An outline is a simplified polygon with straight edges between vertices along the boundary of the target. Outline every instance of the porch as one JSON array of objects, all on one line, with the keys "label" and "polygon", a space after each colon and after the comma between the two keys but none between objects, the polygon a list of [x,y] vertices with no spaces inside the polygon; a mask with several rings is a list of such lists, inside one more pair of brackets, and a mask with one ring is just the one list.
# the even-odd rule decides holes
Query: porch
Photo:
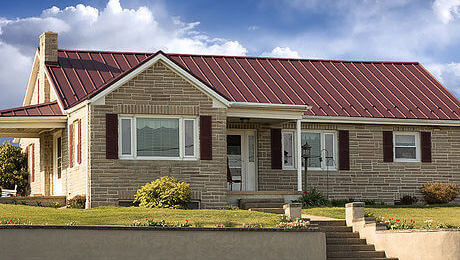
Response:
[{"label": "porch", "polygon": [[[306,109],[305,106],[288,106],[276,109],[272,108],[254,109],[236,112],[232,110],[229,111],[227,119],[227,190],[228,204],[241,207],[241,203],[245,201],[263,202],[284,204],[296,199],[303,193],[303,183],[301,161],[292,158],[301,158],[301,150],[295,148],[300,147],[301,120]],[[298,136],[292,136],[294,147],[289,154],[282,150],[282,135],[281,130],[289,127],[297,130]],[[286,171],[282,168],[283,160],[291,160],[296,167]]]},{"label": "porch", "polygon": [[61,171],[62,169],[62,135],[67,123],[67,117],[62,114],[61,110],[56,102],[14,108],[0,111],[0,138],[13,138],[20,143],[21,148],[27,153],[27,169],[29,173],[30,196],[39,196],[64,195]]}]

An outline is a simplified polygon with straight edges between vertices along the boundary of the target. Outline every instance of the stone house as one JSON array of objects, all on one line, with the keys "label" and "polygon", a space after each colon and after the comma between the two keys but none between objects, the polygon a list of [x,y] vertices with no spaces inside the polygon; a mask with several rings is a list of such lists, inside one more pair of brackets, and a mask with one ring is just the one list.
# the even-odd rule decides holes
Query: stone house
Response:
[{"label": "stone house", "polygon": [[[390,203],[403,194],[419,195],[419,188],[426,182],[438,181],[460,184],[460,102],[417,62],[386,62],[288,59],[177,54],[66,50],[58,49],[57,33],[45,32],[40,38],[22,107],[0,111],[0,137],[17,138],[28,155],[31,196],[67,196],[86,195],[88,206],[119,205],[132,199],[136,190],[142,185],[164,175],[170,175],[191,184],[193,200],[201,201],[201,208],[219,208],[243,198],[258,197],[281,197],[287,200],[297,197],[304,190],[315,188],[332,199],[346,198],[369,199]],[[312,148],[306,173],[301,148],[306,142]]]}]

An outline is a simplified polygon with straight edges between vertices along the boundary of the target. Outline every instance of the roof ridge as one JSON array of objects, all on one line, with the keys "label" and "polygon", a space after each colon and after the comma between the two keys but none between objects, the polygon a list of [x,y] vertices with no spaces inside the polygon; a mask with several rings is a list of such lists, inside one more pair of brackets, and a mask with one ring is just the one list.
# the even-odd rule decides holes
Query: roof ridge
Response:
[{"label": "roof ridge", "polygon": [[[298,61],[309,61],[332,62],[360,63],[373,63],[396,64],[421,64],[416,61],[395,61],[373,60],[352,60],[330,59],[308,58],[283,58],[279,57],[259,56],[230,55],[206,54],[201,54],[179,53],[169,53],[159,50],[167,55],[176,56],[184,56],[207,57],[211,57],[234,58],[259,59],[281,60]],[[150,52],[128,51],[121,51],[99,50],[92,50],[70,49],[58,49],[58,51],[71,52],[80,52],[103,53],[130,54],[136,54],[151,55],[157,52]]]}]

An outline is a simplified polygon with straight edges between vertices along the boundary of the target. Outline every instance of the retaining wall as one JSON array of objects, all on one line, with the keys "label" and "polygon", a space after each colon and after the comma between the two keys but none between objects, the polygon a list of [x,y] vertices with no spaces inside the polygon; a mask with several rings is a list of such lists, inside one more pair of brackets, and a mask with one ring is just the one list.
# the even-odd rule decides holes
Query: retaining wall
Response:
[{"label": "retaining wall", "polygon": [[61,259],[100,259],[104,260],[149,259],[198,259],[202,260],[213,259],[240,259],[262,260],[277,259],[293,259],[326,260],[326,249],[325,234],[317,229],[299,230],[225,228],[221,229],[205,228],[177,228],[109,227],[47,226],[0,226],[0,258],[13,260],[44,259],[48,260]]}]

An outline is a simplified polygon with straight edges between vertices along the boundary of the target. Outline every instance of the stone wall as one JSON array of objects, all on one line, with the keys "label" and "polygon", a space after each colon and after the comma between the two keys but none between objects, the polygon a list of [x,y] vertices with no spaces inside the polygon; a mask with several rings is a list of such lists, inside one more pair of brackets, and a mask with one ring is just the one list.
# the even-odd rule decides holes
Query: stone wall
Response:
[{"label": "stone wall", "polygon": [[[201,198],[202,208],[217,208],[226,206],[226,108],[213,108],[213,100],[170,69],[160,61],[105,97],[105,105],[90,105],[90,148],[91,207],[106,205],[118,205],[120,200],[132,200],[135,192],[141,186],[162,176],[169,175],[191,184],[193,194]],[[212,115],[213,153],[213,160],[142,160],[106,159],[106,128],[105,117],[107,113],[124,114],[175,115],[186,115],[191,116]]]},{"label": "stone wall", "polygon": [[[371,199],[390,203],[401,194],[414,194],[421,200],[419,189],[425,182],[446,182],[460,184],[460,127],[395,126],[387,125],[329,124],[302,123],[302,129],[330,130],[334,131],[343,130],[349,130],[350,146],[350,171],[329,170],[329,187],[327,187],[327,176],[326,171],[308,171],[308,178],[309,188],[314,187],[324,194],[328,193],[330,198],[337,199],[355,198],[360,199]],[[411,132],[430,131],[432,136],[432,163],[412,162],[383,162],[383,140],[382,131],[392,131]],[[297,172],[293,170],[271,170],[270,131],[267,127],[258,129],[259,137],[259,190],[297,190]],[[283,125],[283,128],[295,129],[295,124]]]}]

